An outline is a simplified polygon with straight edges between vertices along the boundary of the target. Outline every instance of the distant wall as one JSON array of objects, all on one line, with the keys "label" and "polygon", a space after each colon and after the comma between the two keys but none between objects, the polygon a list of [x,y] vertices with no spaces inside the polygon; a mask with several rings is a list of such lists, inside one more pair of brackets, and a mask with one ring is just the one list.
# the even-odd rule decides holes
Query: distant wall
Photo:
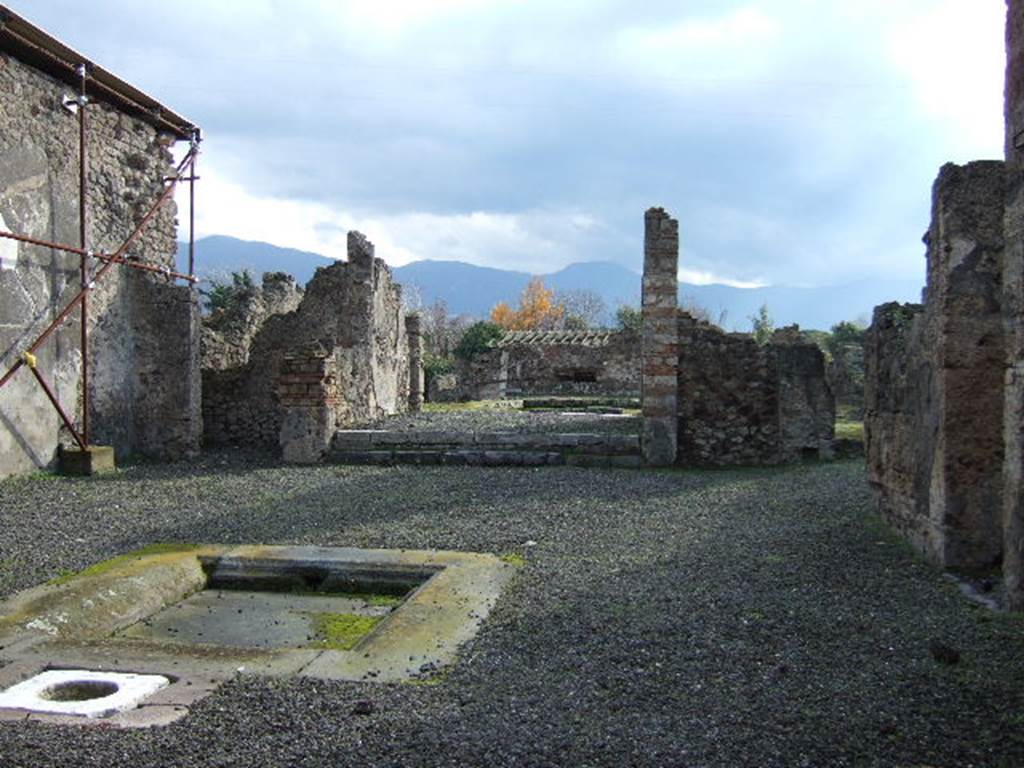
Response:
[{"label": "distant wall", "polygon": [[[90,294],[90,412],[93,443],[113,445],[120,456],[139,453],[157,457],[188,455],[197,449],[199,432],[198,368],[190,367],[198,352],[195,321],[197,302],[194,290],[166,283],[160,278],[114,267]],[[78,245],[78,121],[60,102],[68,87],[5,54],[0,54],[0,228],[22,234],[74,245]],[[95,101],[90,105],[88,234],[91,249],[110,252],[118,248],[163,190],[163,180],[171,171],[171,157],[152,126]],[[79,289],[79,258],[5,240],[0,243],[0,369],[6,371]],[[21,370],[0,392],[0,477],[52,464],[62,431],[59,418],[29,371]],[[72,417],[82,407],[78,311],[38,352],[39,367]],[[156,216],[128,255],[172,268],[175,250],[175,207],[169,202]]]},{"label": "distant wall", "polygon": [[[318,396],[319,407],[327,407],[334,427],[358,424],[409,409],[410,379],[409,347],[399,285],[393,283],[388,265],[374,257],[373,246],[358,232],[349,233],[349,260],[318,269],[294,310],[264,315],[259,323],[240,317],[231,327],[254,329],[246,354],[234,349],[234,343],[211,339],[205,348],[203,365],[204,439],[208,444],[278,445],[283,421],[279,386],[283,361],[290,355],[293,359],[289,374],[300,373],[315,358],[317,370],[330,377],[329,395]],[[268,303],[254,300],[242,306],[242,311],[265,313]],[[246,363],[225,368],[221,350],[227,347],[230,361],[245,359]],[[276,305],[280,309],[290,305],[296,294],[283,292],[292,298]],[[308,352],[310,344],[324,351]],[[250,339],[248,332],[238,338]],[[297,350],[307,350],[296,358]]]},{"label": "distant wall", "polygon": [[537,340],[523,343],[516,340],[516,334],[511,334],[500,341],[499,346],[507,355],[506,364],[507,396],[512,397],[540,395],[576,395],[639,396],[640,380],[640,339],[637,334],[625,332],[582,331],[578,332],[552,332],[548,334],[536,334]]},{"label": "distant wall", "polygon": [[749,334],[729,333],[680,311],[678,315],[678,462],[687,466],[767,464],[831,457],[834,432],[834,402],[825,377],[824,356],[818,347],[783,331],[768,344],[760,347]]},{"label": "distant wall", "polygon": [[490,399],[553,395],[612,396],[638,396],[640,384],[640,338],[636,333],[601,330],[580,331],[510,331],[489,350],[478,354],[470,361],[459,361],[456,386],[447,381],[437,382],[431,395],[435,399]]}]

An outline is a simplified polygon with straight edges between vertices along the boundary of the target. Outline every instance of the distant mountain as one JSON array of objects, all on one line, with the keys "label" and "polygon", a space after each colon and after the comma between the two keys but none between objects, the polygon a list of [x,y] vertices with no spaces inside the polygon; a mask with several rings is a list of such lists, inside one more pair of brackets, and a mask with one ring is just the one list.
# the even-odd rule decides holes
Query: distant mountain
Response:
[{"label": "distant mountain", "polygon": [[[328,266],[332,260],[319,254],[275,246],[264,242],[248,241],[220,235],[212,235],[196,241],[196,274],[203,279],[209,280],[230,281],[231,272],[248,270],[258,282],[264,272],[282,271],[292,275],[300,285],[304,285],[311,279],[317,267]],[[186,272],[188,263],[188,243],[179,243],[176,259],[178,271]]]},{"label": "distant mountain", "polygon": [[[765,303],[776,326],[798,323],[803,329],[826,329],[843,320],[869,320],[873,306],[889,301],[920,301],[921,282],[910,280],[882,282],[867,280],[819,289],[780,286],[752,289],[737,288],[720,284],[706,285],[680,284],[680,304],[704,308],[713,320],[732,330],[750,330],[750,317]],[[419,261],[393,269],[397,281],[424,306],[440,299],[446,302],[451,313],[485,317],[498,300],[514,304],[531,277],[530,273],[477,266],[455,261]],[[329,265],[332,260],[314,253],[221,236],[211,236],[197,241],[197,274],[207,279],[229,280],[231,272],[249,269],[258,280],[264,271],[283,271],[291,274],[303,285],[311,279],[317,267]],[[612,262],[580,262],[541,277],[547,286],[559,292],[588,291],[598,294],[609,309],[609,319],[620,304],[639,305],[641,274]],[[187,266],[187,245],[179,246],[178,267]]]}]

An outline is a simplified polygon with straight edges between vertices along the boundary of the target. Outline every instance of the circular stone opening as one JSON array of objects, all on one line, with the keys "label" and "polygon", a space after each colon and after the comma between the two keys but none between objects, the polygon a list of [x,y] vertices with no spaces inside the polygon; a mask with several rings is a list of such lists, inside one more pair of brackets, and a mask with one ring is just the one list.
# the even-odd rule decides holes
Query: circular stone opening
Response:
[{"label": "circular stone opening", "polygon": [[56,684],[44,690],[40,695],[42,699],[58,702],[80,702],[103,698],[111,695],[119,691],[119,686],[113,682],[97,680],[72,680]]}]

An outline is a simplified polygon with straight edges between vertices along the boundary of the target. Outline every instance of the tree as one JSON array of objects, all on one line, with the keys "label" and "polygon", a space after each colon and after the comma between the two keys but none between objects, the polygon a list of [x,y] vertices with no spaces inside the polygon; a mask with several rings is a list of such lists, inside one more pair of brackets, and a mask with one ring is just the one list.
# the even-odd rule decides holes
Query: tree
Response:
[{"label": "tree", "polygon": [[455,356],[465,360],[469,360],[476,355],[490,348],[491,343],[501,338],[505,332],[501,327],[494,323],[485,321],[480,321],[468,327],[454,350]]},{"label": "tree", "polygon": [[565,309],[563,305],[556,303],[553,291],[545,287],[540,277],[533,277],[521,293],[518,310],[513,310],[504,302],[500,302],[491,310],[491,321],[505,330],[550,330],[559,327],[565,314]]},{"label": "tree", "polygon": [[445,301],[438,298],[433,304],[421,310],[422,326],[422,333],[426,352],[439,358],[450,358],[454,351],[455,346],[465,331],[474,321],[467,315],[452,316]]},{"label": "tree", "polygon": [[209,312],[226,311],[234,308],[243,300],[252,296],[257,290],[248,269],[241,272],[231,272],[231,284],[215,279],[210,281],[210,290],[200,290],[201,295],[206,299],[206,307]]},{"label": "tree", "polygon": [[603,323],[607,309],[606,305],[602,297],[594,291],[578,289],[558,293],[555,298],[556,304],[564,307],[564,316],[561,325],[567,330],[584,330],[589,328],[600,327]]},{"label": "tree", "polygon": [[492,309],[490,314],[491,322],[504,329],[513,329],[517,322],[517,313],[506,302],[502,301],[495,305]]},{"label": "tree", "polygon": [[749,316],[752,323],[752,333],[755,340],[759,345],[765,345],[770,340],[774,330],[774,324],[768,310],[767,303],[763,303],[761,306],[757,315]]},{"label": "tree", "polygon": [[850,344],[863,345],[866,329],[854,322],[846,321],[841,321],[831,327],[831,334],[827,341],[829,351],[835,356],[843,346]]},{"label": "tree", "polygon": [[616,325],[619,330],[636,333],[640,333],[642,329],[642,312],[639,308],[622,303],[616,311]]}]

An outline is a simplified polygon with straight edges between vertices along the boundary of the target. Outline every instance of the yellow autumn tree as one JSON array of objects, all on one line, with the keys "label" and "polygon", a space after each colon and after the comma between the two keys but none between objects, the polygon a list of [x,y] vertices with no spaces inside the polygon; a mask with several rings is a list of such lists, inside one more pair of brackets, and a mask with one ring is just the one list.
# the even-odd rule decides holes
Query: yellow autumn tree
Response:
[{"label": "yellow autumn tree", "polygon": [[500,302],[492,308],[490,315],[491,321],[505,330],[511,329],[515,320],[516,312],[505,302]]},{"label": "yellow autumn tree", "polygon": [[565,308],[561,303],[556,303],[554,291],[546,288],[539,277],[532,277],[520,297],[518,309],[514,310],[504,302],[499,302],[491,311],[491,321],[507,330],[549,330],[559,327],[564,317]]}]

